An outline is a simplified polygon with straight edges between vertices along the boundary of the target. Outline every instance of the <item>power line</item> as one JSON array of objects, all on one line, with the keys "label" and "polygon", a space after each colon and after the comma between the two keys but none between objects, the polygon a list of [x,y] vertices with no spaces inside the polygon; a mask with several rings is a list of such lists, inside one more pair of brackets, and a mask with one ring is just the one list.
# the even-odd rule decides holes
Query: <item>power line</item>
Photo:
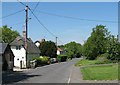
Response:
[{"label": "power line", "polygon": [[33,12],[30,8],[29,9],[34,16],[37,20],[39,23],[40,24],[47,30],[45,31],[48,31],[52,36],[56,37],[53,33],[49,31],[47,27],[43,24]]},{"label": "power line", "polygon": [[72,19],[77,20],[92,21],[97,22],[104,22],[115,23],[119,23],[116,21],[112,21],[102,20],[98,20],[86,19],[80,19],[82,18],[68,16],[62,15],[51,13],[46,12],[38,10],[35,10],[38,12],[44,14],[55,16],[59,17]]},{"label": "power line", "polygon": [[34,8],[33,11],[34,12],[35,11],[39,4],[39,1]]},{"label": "power line", "polygon": [[59,39],[58,37],[59,42],[61,42],[61,44],[65,44]]},{"label": "power line", "polygon": [[23,9],[21,10],[20,10],[16,12],[10,14],[2,17],[0,19],[6,18],[10,16],[14,15],[23,11],[25,10]]},{"label": "power line", "polygon": [[[39,2],[38,2],[33,10],[33,12],[28,6],[28,8],[31,12],[35,18],[36,18],[40,25],[42,25],[46,30],[47,31],[53,36],[56,37],[53,33],[48,30],[46,26],[42,23],[34,13],[35,10],[39,4]],[[23,6],[27,6],[26,5],[18,0]],[[57,38],[58,38],[58,37],[57,36]],[[59,41],[60,41],[60,40],[59,39]],[[62,41],[61,40],[61,42],[62,42]]]},{"label": "power line", "polygon": [[22,5],[26,7],[26,5],[20,1],[18,0],[17,0],[18,2],[22,4]]},{"label": "power line", "polygon": [[[39,1],[34,8],[33,11],[34,12],[35,11],[39,4]],[[30,15],[31,17],[32,12]]]},{"label": "power line", "polygon": [[20,22],[17,22],[19,23],[8,25],[12,27],[13,26],[25,23],[25,21],[23,22],[24,21]]}]

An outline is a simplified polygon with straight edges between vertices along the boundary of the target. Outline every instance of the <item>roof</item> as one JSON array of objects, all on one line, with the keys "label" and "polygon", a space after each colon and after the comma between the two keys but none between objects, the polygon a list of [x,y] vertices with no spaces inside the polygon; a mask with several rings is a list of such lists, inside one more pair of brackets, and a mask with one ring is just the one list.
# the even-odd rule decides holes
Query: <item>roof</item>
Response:
[{"label": "roof", "polygon": [[0,54],[4,54],[5,51],[8,45],[8,43],[0,43]]},{"label": "roof", "polygon": [[[39,49],[33,42],[29,37],[27,40],[27,47],[28,45],[27,52],[30,53],[40,53],[40,50]],[[12,46],[16,46],[20,45],[24,47],[25,49],[25,38],[24,38],[20,36],[19,36],[11,43],[9,44]]]},{"label": "roof", "polygon": [[36,42],[40,43],[40,41],[36,40],[38,41],[36,41],[33,43],[38,43]]},{"label": "roof", "polygon": [[62,51],[62,49],[61,48],[57,48],[58,51]]}]

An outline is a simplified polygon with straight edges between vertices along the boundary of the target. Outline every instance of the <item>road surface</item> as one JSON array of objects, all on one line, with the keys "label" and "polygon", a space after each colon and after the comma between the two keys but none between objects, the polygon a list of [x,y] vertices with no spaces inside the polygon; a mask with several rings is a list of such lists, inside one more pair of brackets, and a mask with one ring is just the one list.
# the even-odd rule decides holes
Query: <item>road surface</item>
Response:
[{"label": "road surface", "polygon": [[6,74],[4,74],[3,79],[3,83],[69,83],[73,82],[73,83],[77,82],[76,83],[80,81],[78,80],[76,81],[75,77],[79,76],[79,72],[74,78],[74,76],[71,75],[73,75],[75,71],[74,71],[75,69],[74,64],[80,60],[80,58],[75,58],[77,59],[74,59],[70,61],[59,63],[57,63],[41,67],[38,67],[34,69],[26,70],[22,72],[15,72],[8,75]]}]

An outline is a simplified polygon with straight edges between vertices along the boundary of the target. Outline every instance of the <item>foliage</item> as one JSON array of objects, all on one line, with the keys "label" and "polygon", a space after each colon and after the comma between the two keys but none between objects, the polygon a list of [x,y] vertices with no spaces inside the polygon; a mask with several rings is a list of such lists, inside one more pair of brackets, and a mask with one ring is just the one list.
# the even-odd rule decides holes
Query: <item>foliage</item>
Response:
[{"label": "foliage", "polygon": [[[79,61],[74,65],[77,66],[85,66],[92,65],[103,64],[107,64],[110,63],[108,64],[112,63],[110,64],[115,63],[109,60],[105,58],[107,57],[100,57],[102,56],[96,58],[98,59],[95,60],[91,60],[83,59]],[[103,53],[103,55],[104,55],[104,54]]]},{"label": "foliage", "polygon": [[16,31],[12,30],[6,26],[2,26],[4,27],[0,28],[0,32],[3,32],[1,33],[0,34],[0,39],[2,38],[2,40],[0,40],[1,41],[1,42],[10,43],[20,34]]},{"label": "foliage", "polygon": [[97,62],[94,64],[105,64],[112,63],[109,59],[108,61],[109,54],[107,53],[103,53],[105,54],[102,54],[96,57],[98,58],[96,58]]},{"label": "foliage", "polygon": [[41,56],[43,57],[33,57],[32,60],[36,60],[37,64],[37,66],[45,65],[49,64],[50,58],[46,56]]},{"label": "foliage", "polygon": [[99,61],[95,60],[89,60],[83,59],[81,60],[74,65],[77,66],[84,66],[89,65],[93,65],[97,62]]},{"label": "foliage", "polygon": [[117,80],[118,78],[118,65],[116,64],[112,64],[114,65],[102,66],[90,66],[82,68],[81,67],[81,71],[83,75],[83,79],[86,80]]},{"label": "foliage", "polygon": [[50,58],[54,58],[58,55],[56,55],[57,51],[57,48],[54,42],[50,41],[45,41],[43,42],[42,42],[39,48],[40,48],[41,54],[43,56],[49,56]]},{"label": "foliage", "polygon": [[97,56],[102,54],[106,53],[107,49],[107,46],[109,42],[108,41],[110,37],[110,31],[109,33],[106,27],[102,25],[99,25],[94,28],[93,29],[93,30],[90,37],[88,39],[85,43],[83,49],[83,55],[87,57],[86,58],[91,60],[96,59]]},{"label": "foliage", "polygon": [[59,62],[63,62],[67,60],[67,56],[65,55],[58,55],[57,58],[58,63]]},{"label": "foliage", "polygon": [[64,48],[66,52],[66,54],[68,57],[69,58],[81,57],[82,55],[81,46],[82,48],[81,44],[74,42],[69,42],[71,43],[67,43],[65,46],[64,44]]},{"label": "foliage", "polygon": [[120,60],[120,43],[118,43],[117,38],[116,40],[115,36],[112,36],[110,40],[109,41],[109,45],[107,50],[107,54],[108,52],[110,56],[109,55],[108,59],[113,60]]}]

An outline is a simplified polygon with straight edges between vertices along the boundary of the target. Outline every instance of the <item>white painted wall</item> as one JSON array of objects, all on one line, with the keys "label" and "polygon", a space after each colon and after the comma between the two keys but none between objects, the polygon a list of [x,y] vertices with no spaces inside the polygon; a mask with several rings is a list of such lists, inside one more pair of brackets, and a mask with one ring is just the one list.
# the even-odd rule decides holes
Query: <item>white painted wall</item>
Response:
[{"label": "white painted wall", "polygon": [[57,55],[60,55],[60,51],[58,49],[57,51]]},{"label": "white painted wall", "polygon": [[[14,66],[19,67],[20,67],[20,61],[22,61],[22,66],[25,67],[26,67],[26,56],[25,58],[26,52],[25,50],[22,46],[20,50],[16,50],[16,46],[11,46],[11,49],[15,57],[14,58]],[[19,60],[18,61],[18,59],[19,59]]]},{"label": "white painted wall", "polygon": [[38,47],[40,46],[40,43],[38,42],[34,44]]}]

